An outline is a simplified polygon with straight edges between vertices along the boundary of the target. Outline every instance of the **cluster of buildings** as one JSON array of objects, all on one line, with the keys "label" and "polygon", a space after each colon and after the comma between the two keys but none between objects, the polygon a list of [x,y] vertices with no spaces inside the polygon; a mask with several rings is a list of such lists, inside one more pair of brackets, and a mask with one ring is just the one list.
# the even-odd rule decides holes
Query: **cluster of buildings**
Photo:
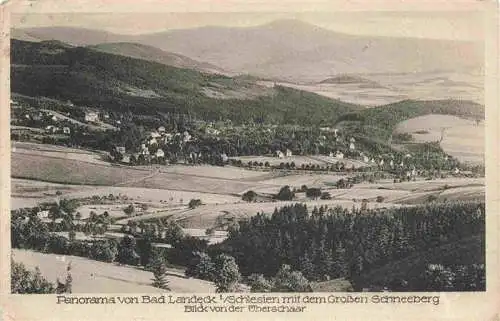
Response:
[{"label": "cluster of buildings", "polygon": [[123,162],[128,163],[132,155],[137,159],[141,156],[147,161],[151,161],[155,159],[164,161],[166,155],[162,147],[169,144],[176,143],[180,145],[187,143],[193,140],[193,138],[189,132],[185,131],[182,133],[178,132],[174,133],[167,132],[164,126],[159,126],[156,131],[151,131],[139,148],[139,152],[128,156],[125,146],[116,146],[115,151],[123,156]]}]

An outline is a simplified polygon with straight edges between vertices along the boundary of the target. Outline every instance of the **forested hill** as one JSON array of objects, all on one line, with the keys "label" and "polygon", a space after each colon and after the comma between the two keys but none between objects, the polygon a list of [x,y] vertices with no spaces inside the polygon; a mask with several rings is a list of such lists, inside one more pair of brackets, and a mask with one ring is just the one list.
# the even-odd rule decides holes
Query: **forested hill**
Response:
[{"label": "forested hill", "polygon": [[36,43],[16,40],[11,41],[11,87],[13,92],[35,97],[42,96],[64,100],[70,100],[75,104],[110,110],[147,114],[154,114],[158,112],[176,112],[188,114],[200,119],[209,120],[229,119],[237,123],[254,122],[282,123],[308,125],[332,125],[343,114],[361,110],[364,107],[323,97],[315,94],[277,86],[273,88],[262,87],[249,79],[202,73],[194,70],[178,68],[144,60],[102,52],[83,47],[74,47],[54,41]]},{"label": "forested hill", "polygon": [[457,100],[433,100],[427,101],[405,100],[399,102],[345,114],[339,118],[338,125],[356,127],[358,132],[370,137],[377,137],[383,139],[388,139],[391,135],[396,125],[401,122],[408,119],[429,114],[435,114],[452,115],[465,118],[483,120],[485,117],[485,107],[477,103],[471,101]]}]

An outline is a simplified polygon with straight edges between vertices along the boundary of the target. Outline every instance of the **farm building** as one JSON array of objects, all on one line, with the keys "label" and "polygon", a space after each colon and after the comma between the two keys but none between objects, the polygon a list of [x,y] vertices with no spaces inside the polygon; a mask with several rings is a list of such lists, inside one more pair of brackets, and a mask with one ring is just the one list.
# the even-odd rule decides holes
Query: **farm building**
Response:
[{"label": "farm building", "polygon": [[37,216],[41,219],[49,218],[48,217],[49,215],[49,211],[48,210],[45,210],[37,212]]},{"label": "farm building", "polygon": [[173,137],[174,136],[170,133],[165,133],[164,136],[164,142],[167,143],[171,141]]},{"label": "farm building", "polygon": [[117,152],[121,154],[125,154],[126,150],[127,149],[123,146],[118,146],[115,148],[116,152]]},{"label": "farm building", "polygon": [[50,133],[55,133],[59,131],[59,128],[52,125],[50,125],[46,127],[46,131]]},{"label": "farm building", "polygon": [[93,111],[90,111],[85,113],[85,121],[90,122],[97,122],[99,120],[98,113]]},{"label": "farm building", "polygon": [[163,150],[162,149],[158,149],[156,152],[156,154],[155,154],[157,158],[161,158],[165,157],[165,154]]},{"label": "farm building", "polygon": [[280,158],[284,158],[284,156],[283,152],[282,152],[279,150],[278,150],[274,153],[276,153],[276,157]]},{"label": "farm building", "polygon": [[293,155],[291,150],[289,149],[287,149],[286,152],[286,157],[292,157]]},{"label": "farm building", "polygon": [[188,131],[185,131],[183,134],[183,140],[184,142],[188,142],[191,141],[192,136],[190,135]]},{"label": "farm building", "polygon": [[339,159],[343,159],[344,157],[344,153],[343,153],[339,151],[337,151],[335,155],[335,157]]}]

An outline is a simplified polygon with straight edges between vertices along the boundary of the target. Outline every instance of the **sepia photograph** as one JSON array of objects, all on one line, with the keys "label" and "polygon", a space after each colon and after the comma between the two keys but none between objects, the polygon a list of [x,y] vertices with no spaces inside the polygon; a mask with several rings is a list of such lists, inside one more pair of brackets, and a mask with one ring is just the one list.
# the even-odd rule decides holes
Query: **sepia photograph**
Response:
[{"label": "sepia photograph", "polygon": [[486,292],[486,283],[485,70],[485,10],[463,10],[449,6],[444,10],[413,10],[400,8],[392,10],[245,12],[156,12],[148,10],[96,12],[17,12],[10,14],[10,187],[11,294],[167,293],[448,292]]}]

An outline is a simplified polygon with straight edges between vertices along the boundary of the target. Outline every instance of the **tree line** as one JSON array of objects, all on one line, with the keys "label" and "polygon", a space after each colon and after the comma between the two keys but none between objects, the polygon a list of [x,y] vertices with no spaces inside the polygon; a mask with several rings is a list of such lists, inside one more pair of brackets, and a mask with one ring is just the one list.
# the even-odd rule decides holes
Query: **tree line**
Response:
[{"label": "tree line", "polygon": [[382,210],[358,209],[347,210],[339,207],[331,209],[323,207],[313,209],[310,216],[305,205],[299,204],[278,209],[271,215],[258,214],[247,221],[240,221],[238,227],[231,230],[228,239],[221,244],[212,246],[209,251],[227,253],[235,257],[242,274],[246,276],[257,273],[268,277],[275,275],[282,265],[286,264],[303,273],[306,278],[312,281],[319,281],[337,278],[355,279],[357,276],[424,250],[455,242],[473,235],[484,235],[484,203],[457,203],[435,204]]}]

